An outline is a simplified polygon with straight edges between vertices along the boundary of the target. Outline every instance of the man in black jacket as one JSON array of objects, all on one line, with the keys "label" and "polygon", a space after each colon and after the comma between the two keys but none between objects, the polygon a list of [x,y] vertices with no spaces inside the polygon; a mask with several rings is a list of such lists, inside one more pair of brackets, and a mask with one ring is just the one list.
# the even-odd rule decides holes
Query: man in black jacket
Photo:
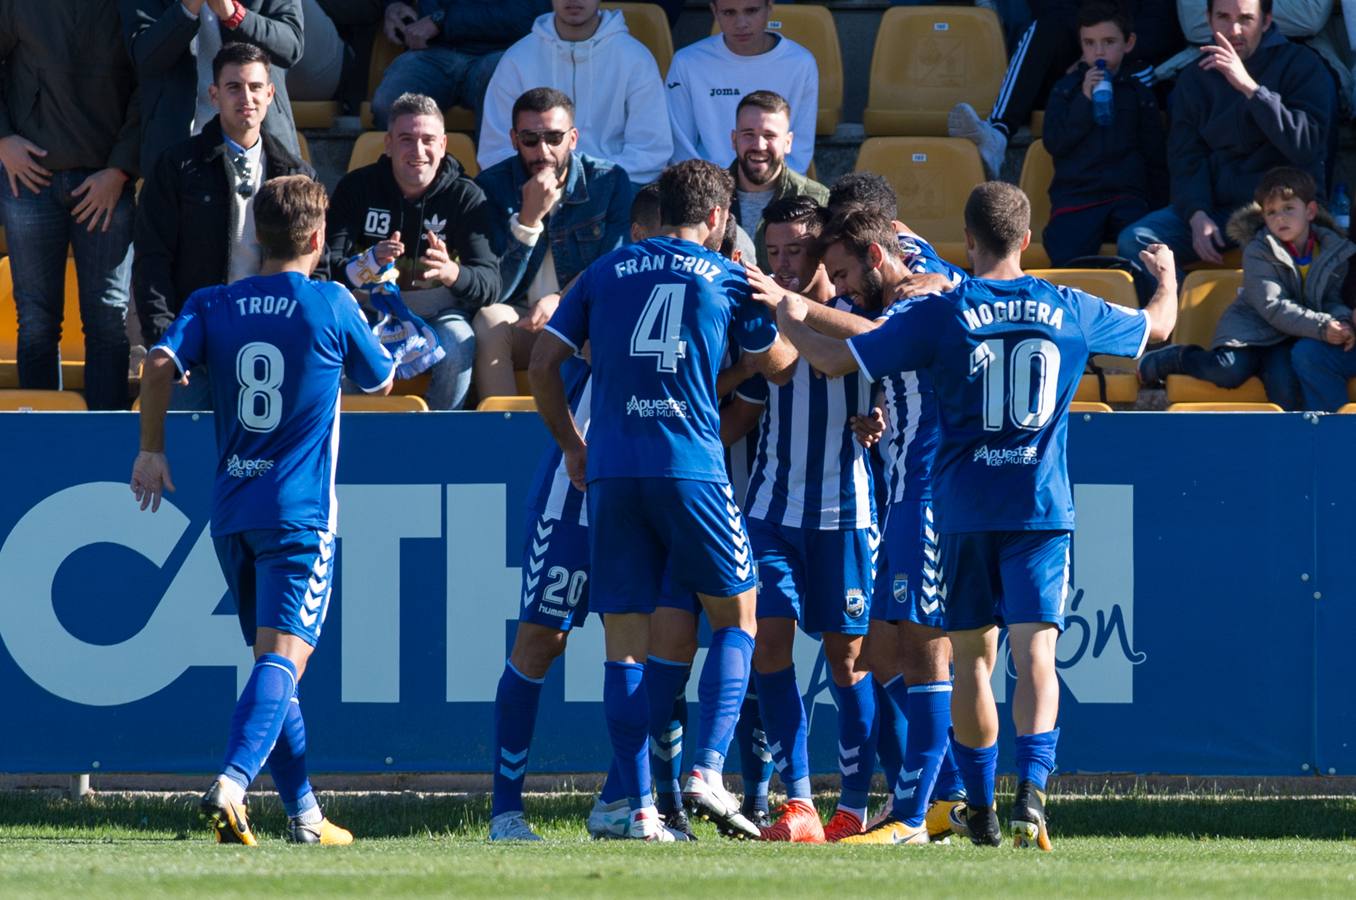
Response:
[{"label": "man in black jacket", "polygon": [[133,183],[137,176],[138,106],[134,74],[124,49],[107,36],[118,24],[114,0],[0,0],[0,164],[6,177],[0,179],[0,216],[6,229],[18,316],[18,364],[20,387],[40,389],[60,388],[59,346],[64,308],[64,279],[68,244],[73,251],[86,349],[85,382],[87,404],[96,410],[126,407],[129,343],[126,332],[133,209]]},{"label": "man in black jacket", "polygon": [[[265,179],[294,174],[315,175],[309,167],[261,128],[268,108],[277,101],[269,75],[268,57],[255,45],[238,43],[225,46],[213,61],[214,83],[210,91],[221,113],[208,122],[200,134],[167,149],[144,182],[137,209],[133,274],[139,318],[147,347],[158,341],[194,290],[256,274],[260,263],[253,231],[252,197]],[[205,369],[191,372],[188,385],[177,388],[172,402],[175,409],[211,409],[211,396]]]},{"label": "man in black jacket", "polygon": [[436,101],[426,95],[404,94],[392,104],[384,154],[377,162],[348,173],[336,186],[326,223],[331,277],[355,289],[362,286],[347,281],[345,259],[363,253],[378,267],[395,262],[404,301],[411,311],[428,322],[447,354],[432,370],[426,399],[431,409],[457,409],[468,394],[476,347],[471,321],[478,309],[497,300],[501,286],[497,260],[490,243],[491,212],[482,189],[467,177],[456,160],[447,154],[443,116]]},{"label": "man in black jacket", "polygon": [[134,62],[143,100],[141,171],[151,172],[161,152],[200,131],[212,115],[207,93],[211,81],[210,64],[217,51],[228,42],[254,43],[268,54],[276,97],[263,126],[270,137],[294,155],[300,153],[286,86],[286,69],[301,59],[303,48],[301,0],[119,0],[124,42]]}]

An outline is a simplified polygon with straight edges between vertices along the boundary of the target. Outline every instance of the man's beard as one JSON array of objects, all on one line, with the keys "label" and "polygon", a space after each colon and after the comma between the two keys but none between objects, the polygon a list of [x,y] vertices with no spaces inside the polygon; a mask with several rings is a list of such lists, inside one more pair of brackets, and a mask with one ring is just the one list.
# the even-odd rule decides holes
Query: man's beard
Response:
[{"label": "man's beard", "polygon": [[783,167],[783,160],[776,158],[770,158],[766,169],[763,173],[756,175],[751,171],[744,157],[739,157],[739,168],[746,181],[753,185],[760,186],[767,184],[779,176]]},{"label": "man's beard", "polygon": [[877,269],[868,269],[863,276],[863,282],[860,301],[862,308],[870,312],[878,312],[883,309],[885,291],[883,277]]}]

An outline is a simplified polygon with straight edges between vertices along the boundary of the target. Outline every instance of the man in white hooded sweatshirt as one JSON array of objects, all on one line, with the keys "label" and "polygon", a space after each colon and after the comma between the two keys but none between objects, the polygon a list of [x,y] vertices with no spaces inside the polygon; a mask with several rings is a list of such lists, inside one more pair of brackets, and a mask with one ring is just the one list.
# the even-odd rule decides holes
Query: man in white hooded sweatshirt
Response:
[{"label": "man in white hooded sweatshirt", "polygon": [[477,159],[482,170],[516,154],[509,137],[511,109],[518,97],[531,88],[552,87],[568,95],[574,102],[580,152],[621,165],[636,186],[654,181],[674,153],[666,101],[658,66],[649,49],[629,34],[621,11],[599,11],[599,0],[553,0],[553,13],[538,17],[530,34],[506,50],[489,83],[485,101]]}]

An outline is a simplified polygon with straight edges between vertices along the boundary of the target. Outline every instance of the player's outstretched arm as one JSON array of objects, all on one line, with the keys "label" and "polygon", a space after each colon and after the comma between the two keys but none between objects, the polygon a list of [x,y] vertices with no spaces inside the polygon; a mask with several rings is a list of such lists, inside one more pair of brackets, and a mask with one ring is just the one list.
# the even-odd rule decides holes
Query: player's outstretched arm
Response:
[{"label": "player's outstretched arm", "polygon": [[1178,311],[1178,288],[1174,255],[1168,246],[1156,242],[1140,252],[1140,258],[1149,275],[1158,279],[1158,285],[1144,310],[1149,319],[1149,343],[1166,341],[1174,329]]},{"label": "player's outstretched arm", "polygon": [[140,450],[134,462],[130,484],[135,499],[143,511],[149,506],[152,512],[157,512],[163,492],[175,490],[165,452],[165,420],[173,382],[177,376],[177,367],[172,357],[161,349],[154,349],[146,359],[143,368],[140,397]]},{"label": "player's outstretched arm", "polygon": [[787,295],[778,306],[778,326],[782,335],[793,344],[815,369],[830,377],[836,377],[848,374],[858,369],[858,365],[845,340],[820,333],[809,325],[807,313],[811,305],[797,295]]},{"label": "player's outstretched arm", "polygon": [[543,331],[534,343],[529,368],[529,378],[538,410],[550,432],[563,451],[567,473],[575,487],[582,491],[585,487],[586,444],[569,409],[564,383],[559,368],[575,352],[571,346],[551,331]]},{"label": "player's outstretched arm", "polygon": [[754,355],[759,371],[769,382],[778,386],[784,386],[790,383],[794,376],[795,368],[800,356],[796,348],[783,335],[779,334],[768,351]]}]

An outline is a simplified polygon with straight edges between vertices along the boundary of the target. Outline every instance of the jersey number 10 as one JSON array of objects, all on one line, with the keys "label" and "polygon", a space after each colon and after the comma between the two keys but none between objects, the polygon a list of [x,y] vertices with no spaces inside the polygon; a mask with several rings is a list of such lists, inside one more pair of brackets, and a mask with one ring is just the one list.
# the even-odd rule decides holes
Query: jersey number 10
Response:
[{"label": "jersey number 10", "polygon": [[1005,394],[1011,396],[1006,411],[1015,427],[1027,430],[1038,430],[1048,423],[1055,411],[1060,357],[1058,347],[1047,339],[1032,338],[1017,343],[1012,352],[1010,366],[1006,357],[1006,344],[1000,339],[988,339],[976,346],[970,355],[970,374],[983,373],[983,423],[985,431],[1000,431],[1004,428]]},{"label": "jersey number 10", "polygon": [[681,339],[681,329],[685,298],[686,286],[682,284],[658,284],[653,289],[642,311],[631,338],[631,356],[636,357],[654,356],[656,360],[657,372],[676,373],[678,361],[686,357],[686,342]]}]

